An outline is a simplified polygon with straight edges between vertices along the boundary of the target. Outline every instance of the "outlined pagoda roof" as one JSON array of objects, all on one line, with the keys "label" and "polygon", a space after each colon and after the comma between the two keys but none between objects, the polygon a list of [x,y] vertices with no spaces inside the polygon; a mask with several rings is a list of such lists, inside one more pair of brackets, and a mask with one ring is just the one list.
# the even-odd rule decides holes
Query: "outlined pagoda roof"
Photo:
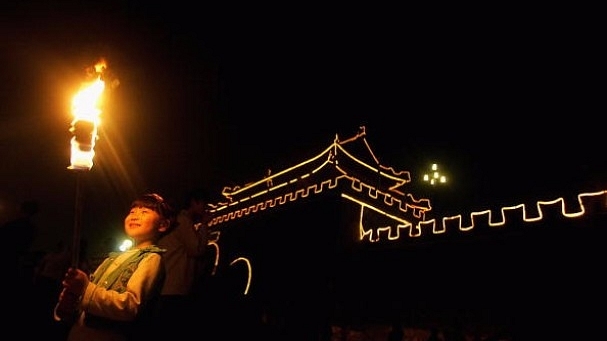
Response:
[{"label": "outlined pagoda roof", "polygon": [[[224,187],[222,193],[224,200],[213,207],[214,218],[208,225],[216,231],[244,219],[263,213],[269,213],[286,205],[293,205],[314,197],[330,194],[350,202],[359,213],[358,234],[361,242],[391,241],[428,235],[440,235],[450,231],[469,232],[476,228],[500,228],[510,221],[528,223],[537,222],[559,210],[562,218],[570,219],[580,217],[587,213],[587,206],[605,201],[607,190],[579,194],[576,203],[569,203],[563,198],[539,201],[533,206],[519,204],[501,208],[499,212],[484,210],[472,212],[467,215],[458,215],[426,220],[427,213],[433,209],[430,200],[408,192],[408,186],[412,180],[408,170],[399,170],[380,164],[367,140],[366,130],[363,125],[354,137],[343,139],[336,135],[332,143],[313,157],[275,173],[270,172],[263,178],[242,186]],[[370,214],[382,219],[367,219]]]}]

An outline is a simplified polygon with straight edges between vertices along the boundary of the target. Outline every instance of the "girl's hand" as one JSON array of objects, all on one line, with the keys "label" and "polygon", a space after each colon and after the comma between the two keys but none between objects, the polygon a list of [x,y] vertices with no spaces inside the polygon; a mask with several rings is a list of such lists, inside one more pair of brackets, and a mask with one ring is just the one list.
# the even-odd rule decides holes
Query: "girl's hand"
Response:
[{"label": "girl's hand", "polygon": [[84,293],[85,289],[89,282],[88,275],[83,271],[73,267],[70,267],[67,272],[62,283],[65,291],[76,296],[76,297],[80,297]]}]

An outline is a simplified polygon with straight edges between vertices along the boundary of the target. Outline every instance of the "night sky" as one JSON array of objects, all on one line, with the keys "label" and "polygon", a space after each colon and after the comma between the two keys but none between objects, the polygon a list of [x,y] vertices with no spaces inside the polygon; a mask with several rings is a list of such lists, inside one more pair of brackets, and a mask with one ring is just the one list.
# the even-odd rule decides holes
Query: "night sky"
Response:
[{"label": "night sky", "polygon": [[42,248],[71,233],[74,216],[76,177],[69,167],[70,101],[85,79],[85,69],[105,57],[109,71],[120,84],[108,93],[93,168],[82,177],[85,237],[97,242],[112,232],[121,233],[124,214],[133,196],[151,190],[175,200],[192,187],[205,186],[219,193],[222,187],[242,184],[262,178],[268,168],[277,171],[319,153],[338,135],[343,139],[353,136],[361,125],[366,127],[367,139],[382,164],[411,171],[415,180],[433,162],[439,162],[451,181],[449,187],[432,192],[449,209],[469,211],[499,205],[546,199],[605,188],[602,148],[604,136],[601,117],[604,111],[599,90],[603,63],[592,24],[530,17],[458,16],[432,11],[416,15],[389,8],[225,8],[198,4],[195,9],[176,2],[173,7],[120,1],[81,5],[69,1],[59,6],[28,1],[6,6],[0,24],[0,89],[1,221],[9,218],[12,206],[24,199],[38,199],[42,208],[37,220],[42,232],[36,246]]}]

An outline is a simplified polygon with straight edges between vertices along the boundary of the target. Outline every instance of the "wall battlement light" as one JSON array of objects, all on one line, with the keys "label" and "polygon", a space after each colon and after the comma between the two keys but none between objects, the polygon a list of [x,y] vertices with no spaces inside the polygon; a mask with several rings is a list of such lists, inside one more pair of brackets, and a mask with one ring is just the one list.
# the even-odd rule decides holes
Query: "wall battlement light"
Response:
[{"label": "wall battlement light", "polygon": [[435,163],[431,165],[431,170],[430,174],[424,174],[423,177],[423,181],[428,183],[431,185],[443,184],[447,182],[446,176],[441,174],[438,170],[438,165]]}]

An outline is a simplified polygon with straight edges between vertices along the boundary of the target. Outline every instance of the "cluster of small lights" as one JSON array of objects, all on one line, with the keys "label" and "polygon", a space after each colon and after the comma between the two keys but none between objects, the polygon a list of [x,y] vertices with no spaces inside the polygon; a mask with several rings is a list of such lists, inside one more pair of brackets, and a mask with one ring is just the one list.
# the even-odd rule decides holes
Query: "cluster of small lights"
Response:
[{"label": "cluster of small lights", "polygon": [[446,176],[439,173],[438,169],[438,165],[435,163],[431,165],[431,173],[429,174],[424,174],[423,177],[423,182],[427,182],[431,185],[442,184],[446,183]]}]

